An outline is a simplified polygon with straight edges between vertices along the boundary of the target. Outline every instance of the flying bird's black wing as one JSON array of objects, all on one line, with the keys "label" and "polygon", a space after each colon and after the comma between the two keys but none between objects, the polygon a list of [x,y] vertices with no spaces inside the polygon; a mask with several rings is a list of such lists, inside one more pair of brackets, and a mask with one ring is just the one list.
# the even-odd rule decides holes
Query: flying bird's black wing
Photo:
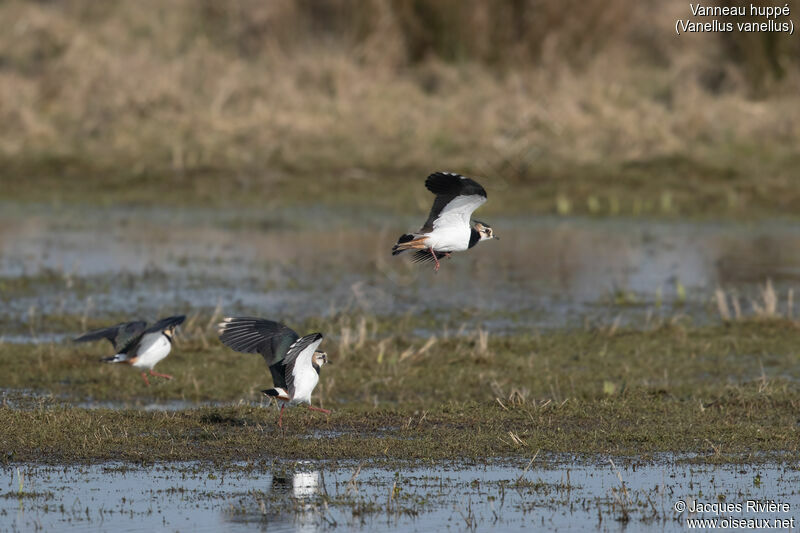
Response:
[{"label": "flying bird's black wing", "polygon": [[159,320],[145,331],[145,333],[162,332],[172,327],[178,326],[184,322],[186,317],[185,315],[180,315],[176,316],[172,316],[165,318]]},{"label": "flying bird's black wing", "polygon": [[113,348],[119,352],[121,347],[125,346],[133,340],[138,339],[145,331],[148,324],[144,321],[133,321],[131,322],[121,323],[111,327],[94,330],[74,339],[73,342],[88,342],[102,339],[106,339],[111,343]]},{"label": "flying bird's black wing", "polygon": [[444,172],[436,172],[427,177],[425,184],[427,189],[436,195],[434,202],[428,218],[419,233],[430,233],[441,223],[464,223],[469,224],[469,219],[473,211],[487,200],[486,190],[474,180],[457,174]]},{"label": "flying bird's black wing", "polygon": [[223,344],[236,351],[246,353],[260,353],[269,367],[275,387],[286,389],[285,364],[285,359],[290,348],[300,337],[294,330],[278,322],[252,317],[233,317],[224,319],[219,325],[220,340]]},{"label": "flying bird's black wing", "polygon": [[290,397],[294,397],[295,386],[296,382],[309,378],[315,371],[312,365],[312,357],[317,348],[322,341],[323,337],[322,333],[313,333],[305,336],[294,342],[289,349],[284,362],[285,363],[286,389],[289,393]]}]

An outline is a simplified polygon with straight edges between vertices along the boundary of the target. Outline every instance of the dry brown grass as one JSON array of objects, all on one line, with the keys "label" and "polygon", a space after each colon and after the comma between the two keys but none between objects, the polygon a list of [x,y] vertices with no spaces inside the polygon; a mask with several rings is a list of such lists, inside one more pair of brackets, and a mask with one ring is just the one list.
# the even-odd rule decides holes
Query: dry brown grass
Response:
[{"label": "dry brown grass", "polygon": [[767,279],[763,287],[760,287],[758,297],[749,301],[751,313],[745,315],[742,311],[741,297],[734,291],[726,291],[718,287],[715,291],[714,299],[720,318],[726,322],[748,320],[761,320],[794,321],[794,290],[790,288],[786,290],[784,305],[781,295],[775,290],[771,280]]},{"label": "dry brown grass", "polygon": [[[679,188],[674,204],[693,194],[714,194],[733,207],[771,191],[791,191],[799,127],[797,39],[751,36],[673,35],[674,19],[689,17],[688,5],[676,2],[644,3],[631,0],[576,2],[427,2],[375,0],[357,5],[341,0],[307,2],[245,0],[229,3],[155,0],[138,2],[8,2],[0,5],[0,16],[8,29],[0,34],[0,155],[3,181],[16,172],[64,175],[73,166],[81,176],[94,171],[120,190],[167,179],[185,185],[186,174],[211,173],[245,189],[298,175],[337,176],[357,181],[367,176],[444,168],[538,184],[545,195],[576,195],[581,206],[589,188],[613,187],[614,176],[625,174],[629,188],[649,177],[676,176],[663,186]],[[778,195],[784,204],[800,199]]]}]

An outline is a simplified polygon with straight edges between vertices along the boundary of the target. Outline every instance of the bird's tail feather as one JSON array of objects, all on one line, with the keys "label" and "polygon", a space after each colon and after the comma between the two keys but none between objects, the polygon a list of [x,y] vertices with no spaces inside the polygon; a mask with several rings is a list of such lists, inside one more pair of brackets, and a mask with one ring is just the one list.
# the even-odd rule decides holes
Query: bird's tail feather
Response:
[{"label": "bird's tail feather", "polygon": [[110,363],[117,363],[127,361],[128,359],[127,355],[120,353],[121,354],[116,354],[112,356],[100,359],[101,362]]},{"label": "bird's tail feather", "polygon": [[432,253],[428,250],[417,250],[412,256],[412,262],[417,263],[422,263],[433,262],[436,260],[446,257],[444,253],[439,252],[439,253],[434,252],[436,258],[435,260]]},{"label": "bird's tail feather", "polygon": [[262,393],[269,397],[273,397],[284,400],[289,400],[289,396],[285,390],[281,388],[274,388],[270,389],[262,390]]},{"label": "bird's tail feather", "polygon": [[405,234],[400,236],[397,242],[392,249],[392,256],[397,255],[406,250],[413,249],[422,249],[426,246],[422,243],[425,237],[412,234]]}]

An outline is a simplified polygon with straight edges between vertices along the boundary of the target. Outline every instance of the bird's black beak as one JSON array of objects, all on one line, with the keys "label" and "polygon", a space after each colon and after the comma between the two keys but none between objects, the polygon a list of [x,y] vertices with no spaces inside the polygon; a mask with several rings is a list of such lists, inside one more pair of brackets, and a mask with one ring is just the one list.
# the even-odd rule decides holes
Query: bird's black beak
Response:
[{"label": "bird's black beak", "polygon": [[496,240],[500,240],[498,236],[497,237],[496,235],[492,237]]}]

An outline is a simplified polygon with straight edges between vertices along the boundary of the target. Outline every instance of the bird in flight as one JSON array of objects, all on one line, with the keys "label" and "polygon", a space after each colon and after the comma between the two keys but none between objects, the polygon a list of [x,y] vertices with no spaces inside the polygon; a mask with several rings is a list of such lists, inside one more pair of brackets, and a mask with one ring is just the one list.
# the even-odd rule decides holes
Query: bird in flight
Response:
[{"label": "bird in flight", "polygon": [[274,388],[261,391],[267,396],[282,402],[278,424],[282,428],[282,414],[286,405],[306,404],[309,409],[329,414],[331,411],[311,405],[311,395],[318,382],[321,367],[329,362],[326,352],[317,350],[323,338],[322,333],[314,333],[301,337],[293,330],[279,322],[253,317],[229,317],[219,324],[219,337],[222,343],[233,350],[244,353],[257,353],[261,354],[269,368],[273,380]]},{"label": "bird in flight", "polygon": [[185,315],[163,318],[148,328],[146,321],[136,321],[121,323],[111,327],[94,330],[74,339],[73,342],[86,342],[104,339],[108,340],[116,352],[115,355],[101,359],[103,363],[124,363],[140,370],[146,385],[150,385],[145,369],[149,371],[149,375],[171,379],[171,375],[156,372],[152,369],[170,353],[176,328],[185,321]]},{"label": "bird in flight", "polygon": [[413,262],[434,261],[437,273],[440,267],[439,257],[450,257],[452,252],[468,250],[482,240],[498,239],[489,225],[478,221],[471,222],[471,214],[487,200],[486,190],[474,180],[454,173],[438,172],[429,175],[425,182],[426,188],[436,195],[428,219],[418,232],[401,235],[392,249],[392,255],[397,255],[407,250],[414,250]]}]

